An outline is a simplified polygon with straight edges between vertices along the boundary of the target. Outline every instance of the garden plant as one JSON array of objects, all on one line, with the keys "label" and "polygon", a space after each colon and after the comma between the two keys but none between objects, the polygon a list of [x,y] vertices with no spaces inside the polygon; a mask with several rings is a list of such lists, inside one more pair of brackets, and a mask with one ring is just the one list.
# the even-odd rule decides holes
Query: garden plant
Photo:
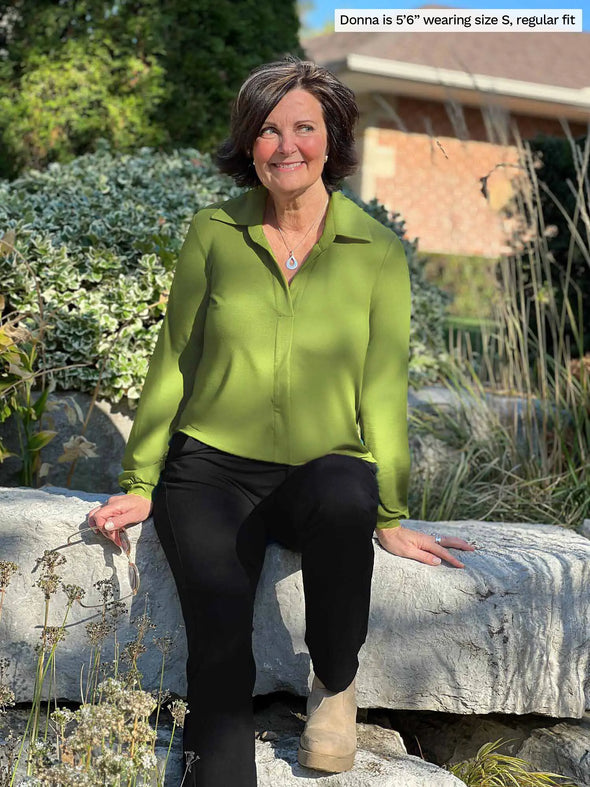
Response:
[{"label": "garden plant", "polygon": [[529,763],[520,758],[503,754],[499,750],[503,742],[500,740],[482,745],[475,756],[469,760],[455,764],[449,767],[450,772],[464,782],[467,787],[577,787],[571,782],[555,773],[533,771]]},{"label": "garden plant", "polygon": [[412,431],[416,439],[435,460],[420,465],[415,473],[410,510],[418,517],[431,520],[466,519],[549,523],[574,527],[590,516],[590,366],[584,359],[583,309],[572,307],[577,287],[572,272],[573,261],[583,260],[590,269],[590,219],[587,211],[590,195],[587,177],[588,140],[578,154],[578,166],[572,170],[569,188],[577,197],[573,218],[562,223],[571,230],[568,258],[557,263],[548,243],[556,230],[545,222],[541,194],[549,193],[534,162],[531,147],[523,143],[520,150],[526,177],[518,191],[519,215],[527,217],[527,226],[517,225],[513,253],[502,258],[498,267],[498,296],[492,300],[492,320],[482,323],[481,348],[478,352],[466,341],[455,341],[445,383],[457,404],[453,407],[436,407],[413,413]]},{"label": "garden plant", "polygon": [[250,70],[261,63],[281,58],[285,53],[302,54],[298,38],[299,22],[295,0],[278,4],[269,0],[241,4],[238,11],[232,0],[138,0],[55,2],[48,0],[28,0],[24,2],[0,2],[0,177],[14,177],[31,167],[42,168],[55,161],[63,163],[95,149],[98,139],[106,139],[115,150],[128,152],[146,145],[174,148],[191,144],[211,151],[225,137],[232,99]]},{"label": "garden plant", "polygon": [[[16,698],[7,680],[10,664],[8,659],[0,660],[0,732],[5,740],[0,752],[0,787],[23,785],[34,787],[135,787],[142,784],[163,787],[171,749],[177,729],[183,727],[187,706],[181,699],[172,699],[163,687],[166,658],[175,642],[169,634],[152,638],[150,645],[162,652],[160,687],[154,693],[142,690],[139,660],[147,647],[147,636],[154,627],[146,612],[133,621],[136,631],[135,638],[122,648],[117,637],[118,622],[127,614],[126,604],[114,599],[113,580],[101,580],[94,585],[103,599],[97,616],[85,625],[90,650],[87,672],[81,664],[81,698],[77,709],[58,705],[56,695],[56,655],[61,641],[66,637],[68,616],[74,604],[83,602],[85,589],[62,581],[67,558],[58,551],[47,551],[37,561],[38,578],[36,582],[44,597],[43,614],[32,702],[24,731],[19,735],[4,729],[3,719]],[[166,755],[158,761],[155,749],[161,711],[165,706],[172,719],[172,728]],[[7,589],[18,566],[10,561],[0,561],[0,619]],[[104,660],[108,643],[113,649],[113,661]],[[58,625],[49,625],[54,616],[60,618]]]}]

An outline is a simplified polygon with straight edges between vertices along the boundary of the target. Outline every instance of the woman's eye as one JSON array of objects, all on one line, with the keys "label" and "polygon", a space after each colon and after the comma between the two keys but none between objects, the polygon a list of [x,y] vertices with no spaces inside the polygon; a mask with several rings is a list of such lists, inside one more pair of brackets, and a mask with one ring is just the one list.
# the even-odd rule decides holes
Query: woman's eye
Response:
[{"label": "woman's eye", "polygon": [[275,133],[275,129],[272,127],[266,127],[261,130],[259,136],[268,136],[274,133]]}]

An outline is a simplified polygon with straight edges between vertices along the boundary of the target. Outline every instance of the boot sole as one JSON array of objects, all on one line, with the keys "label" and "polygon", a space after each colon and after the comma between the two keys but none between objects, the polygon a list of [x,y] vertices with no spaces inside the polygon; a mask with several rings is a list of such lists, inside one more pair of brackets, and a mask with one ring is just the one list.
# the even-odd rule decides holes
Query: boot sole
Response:
[{"label": "boot sole", "polygon": [[345,756],[334,756],[306,750],[299,746],[297,755],[299,764],[308,768],[326,772],[337,773],[351,770],[353,766],[355,757],[355,752]]}]

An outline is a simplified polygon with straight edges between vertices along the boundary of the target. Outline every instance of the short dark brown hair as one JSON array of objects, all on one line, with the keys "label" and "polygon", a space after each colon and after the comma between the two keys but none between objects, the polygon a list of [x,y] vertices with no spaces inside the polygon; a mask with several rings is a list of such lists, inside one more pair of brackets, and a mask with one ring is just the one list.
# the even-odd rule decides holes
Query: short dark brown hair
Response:
[{"label": "short dark brown hair", "polygon": [[284,60],[261,65],[252,71],[242,85],[232,107],[229,138],[222,143],[217,152],[216,162],[221,171],[232,176],[238,185],[253,187],[259,185],[260,181],[253,165],[251,153],[254,143],[265,120],[281,99],[292,89],[303,89],[313,95],[321,104],[327,131],[329,156],[322,173],[322,178],[327,189],[334,190],[343,178],[355,171],[358,162],[354,138],[354,127],[359,115],[354,93],[344,85],[328,70],[310,61],[303,61],[293,56],[287,56]]}]

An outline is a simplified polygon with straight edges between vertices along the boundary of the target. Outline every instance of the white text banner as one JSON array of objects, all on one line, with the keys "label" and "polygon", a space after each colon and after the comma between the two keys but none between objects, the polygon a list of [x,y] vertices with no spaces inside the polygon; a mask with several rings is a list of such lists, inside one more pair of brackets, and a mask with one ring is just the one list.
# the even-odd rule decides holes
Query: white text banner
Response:
[{"label": "white text banner", "polygon": [[582,9],[515,9],[469,10],[453,8],[423,8],[410,10],[366,9],[335,9],[335,32],[439,32],[443,31],[456,32],[466,31],[475,32],[582,32]]}]

